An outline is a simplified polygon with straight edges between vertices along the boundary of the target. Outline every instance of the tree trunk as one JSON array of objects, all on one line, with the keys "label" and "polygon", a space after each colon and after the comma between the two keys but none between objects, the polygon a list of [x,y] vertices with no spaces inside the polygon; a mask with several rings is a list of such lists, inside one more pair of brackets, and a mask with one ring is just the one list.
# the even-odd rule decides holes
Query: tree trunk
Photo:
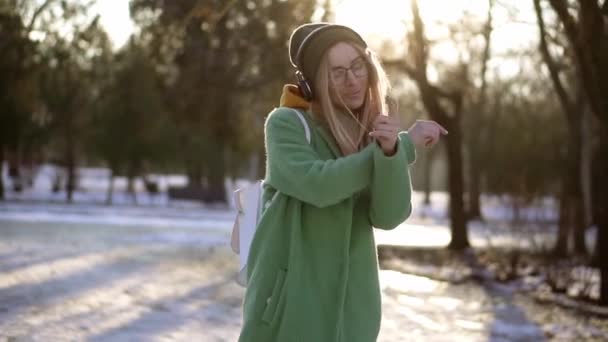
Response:
[{"label": "tree trunk", "polygon": [[[452,237],[448,247],[455,250],[467,249],[470,245],[468,238],[464,208],[463,193],[463,181],[462,138],[460,125],[462,114],[462,108],[464,92],[460,90],[446,92],[429,82],[427,75],[428,47],[424,31],[424,24],[421,18],[417,1],[414,0],[410,2],[413,17],[414,29],[412,36],[411,49],[415,65],[411,66],[406,60],[399,64],[415,81],[420,92],[422,103],[432,119],[447,129],[449,133],[446,137],[448,161],[448,172],[450,201],[449,210]],[[452,105],[452,111],[449,115],[441,99],[447,99]],[[465,84],[467,75],[466,71],[463,67],[461,76]]]},{"label": "tree trunk", "polygon": [[67,148],[66,155],[66,166],[65,164],[67,175],[67,182],[66,186],[67,202],[72,204],[73,200],[73,193],[75,189],[76,185],[76,177],[74,149],[74,145],[71,137],[68,135],[67,143],[66,150]]},{"label": "tree trunk", "polygon": [[558,233],[556,243],[553,249],[553,255],[558,258],[562,258],[568,256],[568,240],[570,229],[569,230],[570,225],[569,224],[570,221],[569,216],[570,211],[567,209],[569,208],[568,197],[566,191],[566,186],[564,182],[568,183],[566,177],[564,175],[562,182],[562,189],[560,197],[559,211],[558,228]]},{"label": "tree trunk", "polygon": [[137,204],[137,196],[135,186],[135,182],[139,169],[138,165],[136,165],[137,163],[132,160],[131,160],[128,165],[127,172],[127,177],[128,181],[127,186],[127,192],[132,196],[133,202],[136,206]]},{"label": "tree trunk", "polygon": [[587,255],[585,243],[585,224],[581,175],[582,151],[582,116],[571,115],[569,121],[568,157],[566,168],[562,178],[562,193],[560,201],[560,213],[558,233],[558,237],[554,251],[554,255],[561,257],[566,257],[569,253],[569,241],[572,237],[573,245],[573,252],[578,255]]},{"label": "tree trunk", "polygon": [[608,174],[608,158],[604,157],[608,155],[608,123],[604,123],[600,136],[600,149],[599,153],[601,157],[597,161],[598,175],[604,176],[597,177],[598,183],[594,187],[598,193],[598,211],[597,216],[598,234],[596,252],[598,258],[601,277],[600,294],[600,305],[608,305],[608,179],[605,175]]},{"label": "tree trunk", "polygon": [[107,205],[111,205],[113,200],[114,180],[114,170],[115,169],[111,168],[110,169],[109,186],[108,186],[106,202]]},{"label": "tree trunk", "polygon": [[[568,255],[570,237],[572,237],[574,252],[581,255],[586,254],[585,237],[585,216],[583,202],[582,173],[581,172],[583,140],[583,115],[579,109],[585,105],[583,89],[585,85],[580,85],[576,91],[576,102],[574,102],[563,85],[558,68],[549,50],[546,35],[542,8],[539,0],[534,0],[534,6],[539,28],[540,38],[539,48],[550,75],[554,87],[559,100],[569,128],[568,137],[568,155],[565,167],[565,171],[562,176],[562,192],[560,200],[560,213],[558,233],[558,238],[554,250],[554,255],[562,257]],[[583,70],[579,65],[579,73]]]},{"label": "tree trunk", "polygon": [[601,122],[600,129],[600,137],[599,160],[601,170],[596,188],[599,194],[598,221],[599,234],[598,241],[598,245],[601,251],[600,259],[601,261],[600,267],[601,277],[600,300],[600,305],[608,305],[608,180],[605,175],[608,175],[608,133],[608,95],[608,60],[608,2],[605,0],[602,7],[603,21],[603,27],[600,28],[601,38],[603,43],[600,48],[600,58],[603,62],[600,69],[600,73],[599,77],[602,82],[600,86],[600,91],[603,95],[601,100],[603,111],[597,114]]},{"label": "tree trunk", "polygon": [[449,248],[455,250],[463,250],[470,246],[467,232],[464,205],[463,196],[464,187],[463,186],[462,151],[461,147],[462,143],[460,128],[458,123],[454,123],[447,128],[449,132],[447,136],[447,142],[449,166],[449,189],[450,199],[449,212],[451,223],[451,240],[449,244]]},{"label": "tree trunk", "polygon": [[467,220],[481,219],[480,201],[481,191],[480,192],[481,174],[480,161],[477,155],[473,155],[473,153],[480,153],[479,149],[474,146],[470,146],[471,154],[471,161],[469,171],[469,190],[468,195]]},{"label": "tree trunk", "polygon": [[4,145],[0,143],[0,201],[3,201],[5,198],[5,194],[4,177],[4,168],[5,154]]},{"label": "tree trunk", "polygon": [[586,236],[587,226],[585,225],[584,210],[583,202],[580,196],[579,199],[573,203],[573,218],[574,228],[573,232],[574,244],[574,254],[582,256],[588,256],[588,251],[586,245]]},{"label": "tree trunk", "polygon": [[132,198],[134,204],[137,205],[137,198],[136,194],[134,180],[135,182],[135,177],[130,174],[128,175],[127,186],[127,192]]},{"label": "tree trunk", "polygon": [[601,178],[605,177],[601,173],[600,163],[602,158],[600,148],[598,147],[597,151],[593,154],[592,159],[592,201],[592,220],[595,225],[599,225],[601,220],[600,216],[602,204],[601,201],[601,193],[605,190],[597,187],[602,183]]},{"label": "tree trunk", "polygon": [[587,100],[593,113],[599,119],[600,133],[599,157],[594,167],[596,174],[596,183],[592,186],[597,195],[597,222],[598,230],[597,251],[601,278],[600,293],[600,303],[608,306],[608,179],[608,157],[608,109],[608,47],[608,5],[604,4],[603,10],[599,9],[599,1],[583,0],[578,1],[577,16],[571,14],[567,0],[549,0],[550,4],[555,11],[562,25],[575,56],[577,75],[585,92]]},{"label": "tree trunk", "polygon": [[587,105],[585,108],[583,118],[582,145],[583,143],[581,159],[581,182],[583,197],[583,203],[585,219],[585,227],[591,226],[595,223],[593,211],[594,212],[593,190],[592,185],[596,183],[593,180],[593,157],[595,149],[596,140],[592,126],[592,120],[595,120]]},{"label": "tree trunk", "polygon": [[187,169],[188,187],[202,188],[203,180],[203,174],[202,167],[199,160],[197,158],[193,158],[196,160],[190,160],[187,164]]},{"label": "tree trunk", "polygon": [[[480,154],[482,150],[480,147],[482,143],[481,134],[481,129],[477,128],[466,132],[470,135],[469,148],[470,161],[469,170],[469,180],[468,203],[466,220],[477,219],[481,219],[480,200],[481,193],[480,186],[482,175],[481,168],[482,158]],[[483,118],[487,117],[487,66],[491,51],[491,35],[493,28],[493,17],[492,13],[494,5],[494,0],[488,0],[488,6],[487,19],[483,34],[485,43],[482,59],[481,72],[481,86],[479,90],[479,95],[475,104],[476,112],[477,116]]]},{"label": "tree trunk", "polygon": [[208,202],[216,202],[227,203],[225,184],[226,175],[225,154],[221,144],[210,152],[213,157],[211,160],[212,162],[207,165],[209,170],[207,192],[208,190]]}]

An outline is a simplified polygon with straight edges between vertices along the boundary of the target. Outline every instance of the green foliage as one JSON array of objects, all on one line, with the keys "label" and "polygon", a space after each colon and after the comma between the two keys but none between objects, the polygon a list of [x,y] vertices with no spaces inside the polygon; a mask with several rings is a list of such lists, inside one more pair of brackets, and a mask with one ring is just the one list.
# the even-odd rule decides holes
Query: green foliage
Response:
[{"label": "green foliage", "polygon": [[0,56],[0,145],[16,147],[20,141],[34,137],[43,123],[34,116],[33,112],[39,104],[37,100],[38,93],[36,87],[37,77],[36,48],[35,43],[28,39],[26,28],[21,17],[14,7],[0,11],[0,48],[3,52]]},{"label": "green foliage", "polygon": [[171,121],[164,110],[162,102],[162,96],[154,66],[148,58],[144,49],[132,41],[128,46],[121,51],[109,65],[110,69],[99,96],[93,107],[93,118],[91,128],[90,145],[95,155],[106,161],[115,172],[120,173],[128,169],[138,174],[145,165],[150,163],[158,165],[170,159],[172,154],[175,150],[174,141],[176,134]]},{"label": "green foliage", "polygon": [[242,160],[244,156],[262,148],[263,116],[278,104],[282,83],[286,83],[291,67],[288,63],[286,44],[290,33],[295,26],[310,19],[315,5],[314,1],[291,2],[281,1],[193,1],[168,2],[145,0],[132,0],[131,5],[133,16],[142,27],[142,40],[148,42],[151,54],[163,79],[165,103],[179,133],[178,141],[179,150],[192,182],[199,183],[208,175],[218,174],[216,181],[222,181],[224,172],[235,173],[239,165],[226,159],[225,151],[229,151],[233,161]]}]

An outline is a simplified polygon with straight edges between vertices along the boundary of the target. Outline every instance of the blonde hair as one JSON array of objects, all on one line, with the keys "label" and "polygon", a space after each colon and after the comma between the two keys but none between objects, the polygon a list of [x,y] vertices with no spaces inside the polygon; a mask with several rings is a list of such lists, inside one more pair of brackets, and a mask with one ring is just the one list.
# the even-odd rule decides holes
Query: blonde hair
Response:
[{"label": "blonde hair", "polygon": [[348,114],[358,123],[358,129],[354,137],[341,123],[337,116],[337,109],[331,99],[331,88],[329,57],[326,51],[321,59],[316,77],[315,91],[317,95],[317,100],[321,113],[314,113],[321,116],[321,121],[328,127],[344,155],[353,154],[372,142],[368,135],[377,116],[383,113],[387,113],[388,107],[386,99],[390,86],[387,76],[378,59],[372,51],[354,43],[348,42],[365,60],[368,70],[368,87],[362,109],[358,117],[345,105],[343,100],[337,91],[335,94]]}]

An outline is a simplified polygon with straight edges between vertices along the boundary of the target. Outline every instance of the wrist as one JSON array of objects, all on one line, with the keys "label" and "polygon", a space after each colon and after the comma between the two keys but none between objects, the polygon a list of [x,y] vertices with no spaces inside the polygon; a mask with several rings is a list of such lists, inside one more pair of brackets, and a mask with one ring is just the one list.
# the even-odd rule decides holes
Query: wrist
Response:
[{"label": "wrist", "polygon": [[395,154],[397,151],[398,140],[397,140],[391,149],[387,151],[388,150],[383,150],[384,154],[389,157],[395,155]]}]

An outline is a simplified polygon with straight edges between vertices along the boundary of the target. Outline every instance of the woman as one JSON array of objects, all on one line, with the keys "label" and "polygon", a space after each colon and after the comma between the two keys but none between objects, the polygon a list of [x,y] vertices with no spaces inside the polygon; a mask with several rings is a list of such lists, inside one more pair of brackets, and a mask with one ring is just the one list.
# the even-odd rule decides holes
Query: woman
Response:
[{"label": "woman", "polygon": [[[375,341],[379,332],[381,316],[381,295],[378,276],[378,261],[372,227],[392,230],[405,220],[411,212],[411,187],[408,166],[415,161],[415,145],[433,146],[446,131],[433,121],[418,121],[407,131],[400,131],[398,119],[387,115],[386,95],[388,84],[384,71],[361,37],[349,27],[326,23],[314,23],[298,27],[290,37],[290,60],[297,69],[298,85],[285,85],[281,99],[281,107],[270,113],[265,124],[265,143],[267,159],[262,201],[264,210],[251,246],[248,262],[248,285],[244,302],[244,321],[239,341],[366,342]],[[291,108],[296,108],[303,114],[311,132],[310,144],[307,138],[303,124]]]}]

